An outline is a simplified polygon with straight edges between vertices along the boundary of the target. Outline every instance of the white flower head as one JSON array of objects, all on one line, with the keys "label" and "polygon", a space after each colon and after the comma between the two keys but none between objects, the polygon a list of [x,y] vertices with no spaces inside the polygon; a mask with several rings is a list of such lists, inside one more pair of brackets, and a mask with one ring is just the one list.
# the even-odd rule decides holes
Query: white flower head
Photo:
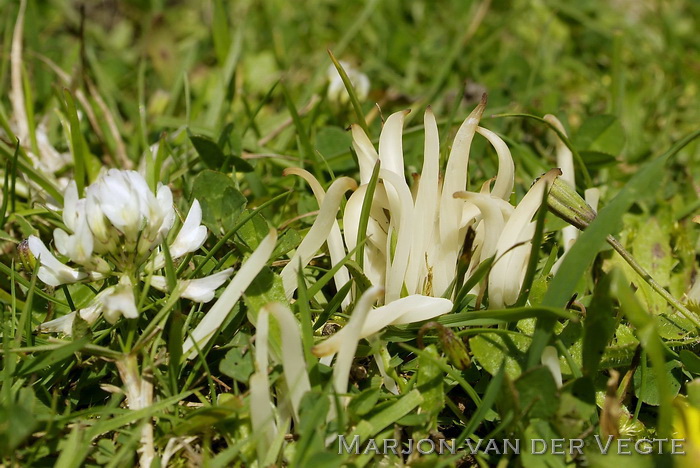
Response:
[{"label": "white flower head", "polygon": [[[151,252],[163,242],[172,228],[175,218],[172,195],[168,186],[160,185],[155,194],[151,191],[143,177],[136,171],[110,169],[101,175],[96,182],[86,188],[86,198],[79,198],[75,183],[70,183],[65,191],[63,217],[64,223],[70,233],[58,228],[54,231],[54,240],[57,250],[88,272],[96,270],[105,273],[103,259],[107,258],[119,268],[128,269],[139,269],[150,256]],[[206,239],[207,231],[201,224],[201,208],[198,201],[194,200],[191,210],[170,249],[172,258],[176,259],[200,248]],[[29,246],[36,257],[45,250],[36,241]]]},{"label": "white flower head", "polygon": [[[87,189],[87,203],[96,208],[90,214],[90,227],[95,226],[94,234],[99,237],[101,242],[107,244],[109,238],[115,236],[120,237],[127,251],[140,255],[149,252],[161,242],[172,226],[175,216],[170,189],[166,186],[160,186],[156,194],[151,191],[143,177],[137,171],[125,171],[110,169]],[[105,245],[114,252],[116,246]]]},{"label": "white flower head", "polygon": [[[121,317],[134,318],[138,316],[134,296],[134,284],[147,273],[163,267],[165,263],[163,254],[157,250],[166,240],[174,224],[175,212],[171,190],[167,185],[159,185],[155,192],[150,189],[143,176],[135,171],[111,169],[102,173],[96,181],[85,189],[85,197],[81,199],[74,181],[65,188],[63,218],[66,229],[54,229],[54,243],[56,250],[74,265],[69,265],[57,259],[38,237],[30,236],[26,245],[40,264],[38,276],[44,283],[53,286],[87,280],[101,280],[115,276],[119,278],[118,284],[98,295],[101,306],[86,314],[91,319],[102,313],[111,324]],[[199,202],[195,199],[183,224],[169,248],[173,260],[200,249],[207,237],[207,229],[201,224],[202,212]],[[214,296],[214,292],[233,272],[229,269],[205,278],[185,280],[179,290],[180,296],[199,302],[209,302]],[[43,326],[45,330],[67,331],[73,319],[61,317],[65,321]],[[153,287],[163,284],[164,291],[164,278],[155,275]]]},{"label": "white flower head", "polygon": [[[331,102],[343,104],[349,102],[349,95],[340,75],[335,66],[332,64],[328,67],[327,76],[329,82],[327,94],[328,98]],[[356,93],[359,100],[364,100],[368,95],[370,88],[370,83],[369,78],[365,74],[351,66],[350,64],[344,61],[339,62],[346,73]]]}]

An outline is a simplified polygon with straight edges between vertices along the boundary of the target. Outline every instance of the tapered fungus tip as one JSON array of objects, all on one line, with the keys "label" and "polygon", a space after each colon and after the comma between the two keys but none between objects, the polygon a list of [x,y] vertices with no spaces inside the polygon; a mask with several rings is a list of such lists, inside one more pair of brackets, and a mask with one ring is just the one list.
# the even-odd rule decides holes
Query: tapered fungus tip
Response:
[{"label": "tapered fungus tip", "polygon": [[561,169],[559,168],[552,168],[546,173],[545,173],[543,177],[550,181],[557,177],[561,176],[563,173]]},{"label": "tapered fungus tip", "polygon": [[487,102],[487,95],[488,94],[484,93],[479,103],[474,109],[471,113],[468,118],[473,119],[480,120],[482,115],[483,115]]}]

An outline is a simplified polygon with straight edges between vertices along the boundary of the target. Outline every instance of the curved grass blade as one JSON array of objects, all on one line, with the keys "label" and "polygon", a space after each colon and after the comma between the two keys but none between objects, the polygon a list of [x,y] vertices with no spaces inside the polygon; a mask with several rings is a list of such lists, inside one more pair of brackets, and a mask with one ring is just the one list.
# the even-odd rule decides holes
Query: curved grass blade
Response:
[{"label": "curved grass blade", "polygon": [[86,180],[86,162],[85,147],[80,128],[80,124],[75,103],[72,95],[68,89],[64,89],[63,91],[69,122],[71,144],[74,162],[74,177],[79,194],[83,193]]},{"label": "curved grass blade", "polygon": [[[0,228],[4,227],[8,217],[7,212],[8,202],[11,198],[10,209],[13,214],[16,210],[15,203],[16,192],[15,188],[16,178],[16,171],[20,146],[19,139],[17,141],[11,165],[9,166],[11,170],[6,169],[4,176],[3,194],[2,205],[0,209]],[[12,175],[11,184],[9,183],[10,174]]]},{"label": "curved grass blade", "polygon": [[335,275],[343,266],[347,266],[348,262],[350,262],[353,255],[355,255],[360,248],[368,240],[365,238],[339,262],[335,265],[316,281],[312,286],[308,288],[308,293],[309,297],[313,297],[327,284],[332,280]]}]

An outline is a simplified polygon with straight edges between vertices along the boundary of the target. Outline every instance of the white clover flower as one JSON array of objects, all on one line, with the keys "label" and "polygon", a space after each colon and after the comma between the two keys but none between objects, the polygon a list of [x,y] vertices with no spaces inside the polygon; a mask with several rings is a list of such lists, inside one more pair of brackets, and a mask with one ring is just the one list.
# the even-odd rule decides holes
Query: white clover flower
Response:
[{"label": "white clover flower", "polygon": [[102,312],[104,306],[103,301],[105,297],[111,295],[116,288],[112,286],[107,288],[96,295],[88,306],[75,312],[72,312],[56,319],[40,324],[39,329],[44,332],[61,333],[65,335],[72,335],[72,326],[75,319],[75,315],[79,313],[81,318],[91,325],[96,322]]},{"label": "white clover flower", "polygon": [[[343,104],[349,102],[349,95],[340,75],[335,66],[332,64],[328,67],[327,76],[329,83],[327,93],[328,99],[332,102]],[[369,78],[365,74],[351,66],[350,64],[344,61],[340,61],[341,66],[346,73],[356,93],[359,100],[364,100],[369,93],[370,87],[370,83]]]},{"label": "white clover flower", "polygon": [[[75,181],[68,184],[64,196],[63,220],[67,230],[59,229],[54,230],[54,244],[59,253],[76,266],[69,266],[56,258],[38,237],[30,236],[27,243],[29,249],[40,264],[38,276],[46,284],[54,286],[82,281],[94,281],[118,276],[118,284],[108,287],[95,297],[91,306],[80,311],[81,317],[90,323],[94,323],[101,313],[109,323],[114,323],[122,316],[129,318],[138,318],[134,292],[135,283],[166,264],[163,253],[155,250],[164,243],[174,224],[175,216],[172,194],[168,186],[160,184],[155,193],[149,188],[143,176],[134,171],[111,169],[100,175],[97,181],[86,188],[84,198],[80,198]],[[198,201],[194,200],[185,221],[168,249],[173,260],[200,249],[206,239],[208,230],[201,223],[202,211]],[[228,269],[204,278],[179,281],[176,289],[179,295],[197,302],[207,302],[213,299],[215,290],[227,280],[234,270]],[[41,329],[68,333],[72,325],[74,313],[45,324]],[[166,290],[166,278],[153,274],[151,284],[155,289]]]},{"label": "white clover flower", "polygon": [[62,284],[71,283],[81,280],[87,276],[85,273],[69,267],[62,263],[52,255],[40,239],[31,235],[28,239],[28,246],[31,252],[40,263],[38,274],[39,279],[50,286],[58,286]]},{"label": "white clover flower", "polygon": [[106,320],[112,324],[116,323],[120,316],[131,319],[138,317],[138,311],[135,302],[135,298],[132,283],[128,276],[124,275],[120,279],[119,283],[111,294],[105,296],[102,301],[103,305],[103,314]]},{"label": "white clover flower", "polygon": [[[203,278],[188,280],[182,280],[180,283],[183,289],[179,296],[198,302],[205,303],[211,301],[214,297],[215,290],[219,288],[233,273],[233,268],[229,268]],[[162,291],[167,291],[167,282],[165,276],[153,276],[151,279],[151,286]]]}]

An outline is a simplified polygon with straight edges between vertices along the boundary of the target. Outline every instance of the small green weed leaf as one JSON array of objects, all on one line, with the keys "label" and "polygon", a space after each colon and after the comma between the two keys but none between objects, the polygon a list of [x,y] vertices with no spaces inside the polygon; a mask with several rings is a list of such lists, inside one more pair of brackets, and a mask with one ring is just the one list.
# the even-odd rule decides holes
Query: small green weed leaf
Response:
[{"label": "small green weed leaf", "polygon": [[352,139],[348,132],[339,127],[332,127],[328,126],[320,129],[316,135],[316,148],[324,157],[329,158],[345,153],[349,153],[349,149],[352,144]]},{"label": "small green weed leaf", "polygon": [[211,169],[216,170],[220,169],[226,159],[226,157],[217,143],[207,137],[199,135],[191,135],[190,139],[197,152],[207,166]]},{"label": "small green weed leaf", "polygon": [[115,443],[111,440],[107,439],[100,439],[95,446],[95,452],[93,453],[93,457],[98,464],[104,466],[108,465],[114,458],[116,454],[116,447]]},{"label": "small green weed leaf", "polygon": [[618,162],[615,156],[612,154],[600,151],[583,150],[585,151],[580,151],[580,154],[587,167],[590,169],[599,169],[607,167],[614,165]]},{"label": "small green weed leaf", "polygon": [[226,406],[217,405],[198,409],[189,414],[184,421],[180,421],[174,431],[178,435],[185,435],[201,433],[205,433],[210,430],[213,426],[222,422],[227,419],[232,418],[237,412],[235,407],[226,405]]},{"label": "small green weed leaf", "polygon": [[[634,239],[632,247],[632,251],[639,264],[646,269],[657,282],[666,288],[670,282],[670,273],[675,263],[668,241],[668,230],[661,226],[657,218],[650,218],[643,223]],[[668,303],[644,281],[637,276],[627,275],[639,288],[642,292],[643,297],[642,301],[653,314],[659,314],[669,309]]]},{"label": "small green weed leaf", "polygon": [[246,198],[242,195],[231,178],[224,174],[215,171],[205,170],[196,177],[193,184],[192,197],[197,199],[200,203],[202,208],[202,219],[204,224],[218,237],[235,226],[236,221],[243,210],[247,202]]},{"label": "small green weed leaf", "polygon": [[[269,303],[276,302],[284,305],[288,305],[281,278],[278,274],[273,273],[271,269],[264,267],[245,292],[244,299],[247,308],[248,318],[252,324],[257,323],[258,314],[262,307]],[[277,320],[270,320],[269,325],[269,344],[271,352],[274,356],[281,357],[281,333]]]},{"label": "small green weed leaf", "polygon": [[692,321],[678,313],[670,309],[668,312],[655,317],[657,324],[657,330],[661,338],[672,340],[681,340],[687,337],[694,337],[696,328]]},{"label": "small green weed leaf", "polygon": [[696,354],[688,350],[681,350],[679,354],[680,360],[687,371],[691,373],[696,375],[700,375],[700,357]]},{"label": "small green weed leaf", "polygon": [[557,388],[554,378],[549,368],[542,366],[528,370],[524,373],[515,381],[515,385],[518,395],[518,401],[521,412],[527,412],[527,418],[535,418],[548,419],[556,413],[559,405],[559,400]]},{"label": "small green weed leaf", "polygon": [[271,260],[276,259],[292,250],[293,249],[297,248],[303,239],[297,230],[289,228],[283,233],[279,236],[277,244],[271,256]]},{"label": "small green weed leaf", "polygon": [[[650,366],[638,368],[634,375],[634,385],[635,395],[645,403],[654,406],[659,406],[662,400],[659,391],[659,385],[656,374],[653,368]],[[681,387],[681,383],[684,379],[681,369],[682,365],[680,361],[673,360],[665,362],[665,389],[673,396],[677,395]],[[644,375],[644,386],[642,386],[642,372]]]},{"label": "small green weed leaf", "polygon": [[288,304],[280,276],[274,273],[268,268],[263,268],[247,290],[245,296],[245,302],[249,309],[252,309],[256,313],[265,305],[272,302],[277,302],[283,304]]},{"label": "small green weed leaf", "polygon": [[[245,252],[251,252],[257,248],[260,242],[268,235],[270,228],[266,220],[260,213],[255,213],[252,218],[241,226],[237,233],[236,239],[242,240],[243,245],[237,243],[239,248]],[[249,210],[244,210],[244,214],[247,215],[251,213]]]},{"label": "small green weed leaf", "polygon": [[248,162],[239,157],[229,154],[225,154],[219,145],[214,141],[205,136],[197,135],[191,135],[190,140],[204,163],[209,168],[213,170],[221,170],[227,172],[231,171],[232,166],[238,172],[252,172],[254,169]]},{"label": "small green weed leaf", "polygon": [[37,425],[37,422],[31,404],[27,405],[27,400],[31,401],[35,398],[30,388],[24,388],[19,391],[25,393],[29,393],[31,398],[21,398],[11,404],[4,403],[0,403],[0,454],[9,454],[27,438],[31,435]]},{"label": "small green weed leaf", "polygon": [[505,363],[505,374],[512,379],[516,378],[521,374],[524,367],[526,358],[525,352],[530,342],[529,338],[519,334],[505,335],[484,332],[470,339],[470,348],[474,356],[480,365],[488,372],[494,376],[499,370],[502,364]]},{"label": "small green weed leaf", "polygon": [[241,347],[234,347],[228,351],[220,363],[219,368],[220,372],[227,376],[232,378],[237,381],[243,383],[247,383],[254,370],[253,358],[251,353]]}]

